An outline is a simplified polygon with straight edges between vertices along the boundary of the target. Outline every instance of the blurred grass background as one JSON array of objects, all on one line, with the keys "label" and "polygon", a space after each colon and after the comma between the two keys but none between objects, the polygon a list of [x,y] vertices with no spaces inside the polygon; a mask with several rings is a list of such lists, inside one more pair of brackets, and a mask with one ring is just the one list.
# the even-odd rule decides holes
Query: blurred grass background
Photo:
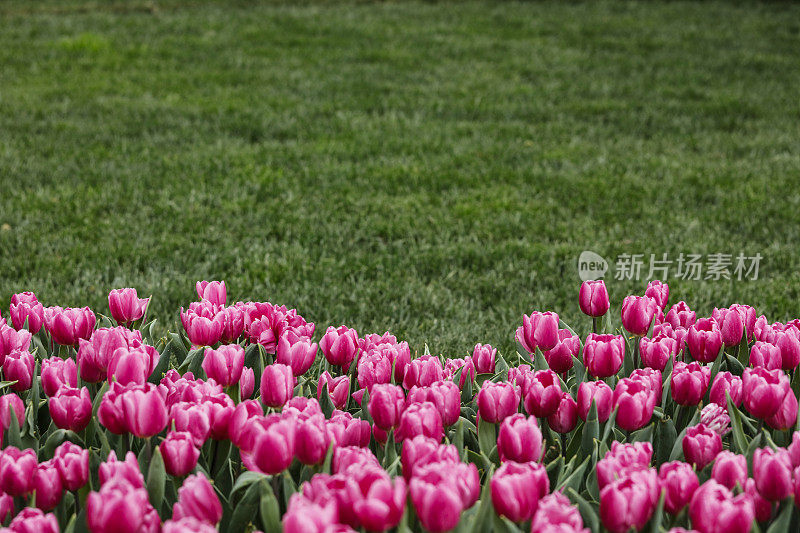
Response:
[{"label": "blurred grass background", "polygon": [[[0,303],[6,311],[11,293],[33,289],[45,305],[90,306],[106,314],[108,290],[131,285],[153,298],[151,311],[166,327],[177,328],[177,308],[193,300],[195,279],[226,279],[231,300],[267,300],[295,307],[321,330],[343,322],[363,332],[391,330],[421,351],[424,342],[448,356],[464,355],[479,340],[509,351],[523,312],[550,309],[584,332],[590,325],[578,312],[576,258],[587,248],[613,261],[619,253],[743,253],[764,255],[757,282],[669,280],[673,302],[684,298],[700,315],[733,302],[750,303],[774,320],[798,317],[800,220],[800,6],[773,3],[651,2],[314,2],[294,4],[187,2],[126,3],[65,1],[35,4],[12,0],[0,4]],[[615,314],[625,293],[643,291],[647,281],[608,281]]]}]

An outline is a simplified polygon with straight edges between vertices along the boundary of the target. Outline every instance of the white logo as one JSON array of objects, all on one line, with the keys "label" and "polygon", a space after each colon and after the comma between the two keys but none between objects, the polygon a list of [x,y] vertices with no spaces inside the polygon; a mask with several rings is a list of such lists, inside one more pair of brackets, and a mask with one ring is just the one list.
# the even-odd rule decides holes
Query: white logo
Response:
[{"label": "white logo", "polygon": [[603,278],[608,269],[608,263],[603,257],[591,251],[583,251],[578,258],[578,274],[582,281],[594,280]]}]

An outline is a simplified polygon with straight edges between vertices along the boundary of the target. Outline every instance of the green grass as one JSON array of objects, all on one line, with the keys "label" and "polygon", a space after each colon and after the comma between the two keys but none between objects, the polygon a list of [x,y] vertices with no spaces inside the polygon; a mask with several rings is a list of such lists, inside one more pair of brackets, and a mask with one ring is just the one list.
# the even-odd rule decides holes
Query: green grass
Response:
[{"label": "green grass", "polygon": [[[130,285],[153,297],[152,313],[174,330],[178,307],[193,299],[196,279],[227,279],[231,299],[267,300],[295,307],[320,328],[345,323],[363,332],[391,330],[420,350],[427,340],[433,351],[461,356],[480,340],[510,351],[522,313],[550,308],[584,332],[590,324],[578,313],[576,257],[586,248],[613,259],[618,253],[762,253],[761,278],[750,282],[670,281],[673,302],[683,298],[701,314],[739,300],[777,320],[799,316],[800,176],[800,6],[768,3],[539,2],[235,4],[158,2],[154,4],[6,1],[0,9],[0,303],[6,309],[12,292],[33,289],[46,305],[88,305],[104,313],[109,289]],[[625,293],[642,291],[646,282],[609,282],[615,314]]]}]

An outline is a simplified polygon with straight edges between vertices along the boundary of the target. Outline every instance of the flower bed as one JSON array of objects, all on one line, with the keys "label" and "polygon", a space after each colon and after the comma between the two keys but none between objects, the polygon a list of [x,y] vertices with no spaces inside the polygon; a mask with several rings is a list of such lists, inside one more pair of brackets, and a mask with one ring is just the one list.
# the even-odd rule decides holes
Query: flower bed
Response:
[{"label": "flower bed", "polygon": [[387,333],[362,335],[343,325],[320,333],[295,310],[265,302],[239,302],[228,306],[225,282],[197,282],[198,298],[179,314],[185,331],[154,338],[155,324],[145,319],[149,299],[140,299],[133,288],[109,293],[110,318],[89,310],[42,306],[31,292],[12,296],[9,324],[0,320],[0,426],[0,521],[12,531],[172,532],[237,531],[339,532],[344,531],[569,531],[694,530],[702,532],[790,531],[799,528],[795,500],[800,494],[800,432],[796,432],[800,383],[800,322],[771,323],[744,304],[714,310],[712,317],[700,318],[682,301],[668,307],[668,285],[652,281],[643,295],[623,298],[619,323],[610,317],[610,299],[603,281],[583,283],[577,300],[593,330],[582,339],[553,312],[532,312],[516,331],[518,353],[501,355],[489,345],[477,344],[471,356],[454,358],[412,353],[408,344]]}]

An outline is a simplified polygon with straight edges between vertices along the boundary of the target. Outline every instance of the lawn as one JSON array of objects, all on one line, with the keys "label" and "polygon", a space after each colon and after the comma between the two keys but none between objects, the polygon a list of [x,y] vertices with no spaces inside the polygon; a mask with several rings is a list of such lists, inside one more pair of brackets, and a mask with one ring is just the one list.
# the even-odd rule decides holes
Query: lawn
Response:
[{"label": "lawn", "polygon": [[[757,281],[700,281],[669,278],[673,302],[683,298],[703,316],[715,305],[747,302],[776,321],[799,316],[800,176],[800,6],[777,3],[481,2],[333,2],[285,4],[186,2],[5,2],[0,7],[0,300],[5,310],[12,292],[34,290],[45,305],[88,305],[105,314],[108,290],[131,285],[152,298],[151,314],[174,331],[178,323],[175,309],[193,299],[195,279],[226,279],[231,300],[267,300],[295,307],[319,328],[344,323],[363,332],[391,330],[420,351],[426,341],[433,351],[457,357],[480,340],[509,351],[523,312],[550,309],[585,332],[589,325],[577,308],[579,252],[591,249],[612,261],[618,254],[743,253],[763,256]],[[608,281],[616,314],[624,294],[643,291],[646,281]]]}]

